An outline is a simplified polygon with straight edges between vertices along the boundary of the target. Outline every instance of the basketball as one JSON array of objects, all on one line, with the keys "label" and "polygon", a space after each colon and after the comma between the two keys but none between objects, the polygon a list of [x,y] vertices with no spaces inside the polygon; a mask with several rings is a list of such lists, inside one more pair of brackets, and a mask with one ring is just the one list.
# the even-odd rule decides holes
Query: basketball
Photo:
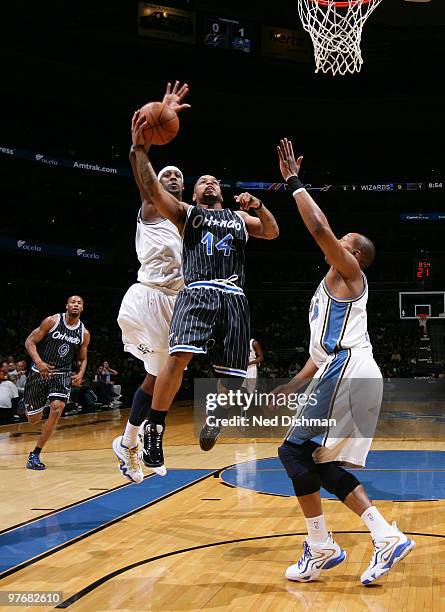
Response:
[{"label": "basketball", "polygon": [[170,107],[160,102],[152,102],[143,106],[140,110],[141,116],[145,115],[148,126],[142,131],[147,144],[160,145],[164,145],[172,141],[178,133],[179,127],[179,120],[175,111]]}]

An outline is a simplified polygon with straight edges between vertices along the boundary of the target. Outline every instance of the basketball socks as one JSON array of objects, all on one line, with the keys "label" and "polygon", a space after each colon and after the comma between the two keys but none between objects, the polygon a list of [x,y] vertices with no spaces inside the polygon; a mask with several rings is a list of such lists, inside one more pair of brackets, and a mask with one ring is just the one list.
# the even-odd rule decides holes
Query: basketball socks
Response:
[{"label": "basketball socks", "polygon": [[384,537],[395,530],[393,528],[380,513],[376,507],[372,506],[361,515],[361,518],[369,529],[374,540],[378,540]]},{"label": "basketball socks", "polygon": [[140,426],[132,425],[128,420],[122,439],[122,444],[129,448],[134,448],[138,443],[138,434]]},{"label": "basketball socks", "polygon": [[151,423],[162,425],[164,429],[165,427],[165,421],[167,413],[167,411],[161,411],[151,408],[149,413],[148,420]]},{"label": "basketball socks", "polygon": [[36,446],[34,450],[32,452],[38,456],[39,456],[42,449],[42,448]]},{"label": "basketball socks", "polygon": [[308,538],[310,543],[315,544],[321,544],[326,543],[329,537],[329,534],[326,527],[324,515],[322,515],[315,517],[309,518],[305,518],[308,534]]},{"label": "basketball socks", "polygon": [[138,440],[138,434],[140,426],[147,417],[150,410],[152,396],[147,394],[139,387],[136,391],[133,398],[132,406],[125,430],[122,437],[122,444],[130,448],[137,446]]},{"label": "basketball socks", "polygon": [[135,392],[130,413],[129,419],[128,419],[131,424],[139,427],[145,419],[146,419],[150,409],[152,396],[147,394],[139,387]]}]

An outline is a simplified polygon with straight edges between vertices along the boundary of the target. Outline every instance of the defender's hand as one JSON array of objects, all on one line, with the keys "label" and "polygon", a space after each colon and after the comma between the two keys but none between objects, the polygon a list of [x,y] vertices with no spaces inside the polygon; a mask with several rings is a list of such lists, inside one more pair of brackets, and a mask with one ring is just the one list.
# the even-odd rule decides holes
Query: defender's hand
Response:
[{"label": "defender's hand", "polygon": [[282,176],[285,181],[291,176],[294,175],[298,176],[303,158],[303,156],[298,157],[296,161],[293,149],[292,142],[286,138],[281,140],[280,139],[280,144],[277,148],[280,169]]},{"label": "defender's hand", "polygon": [[191,104],[183,104],[182,101],[187,94],[189,90],[187,82],[180,86],[179,81],[176,81],[172,89],[170,81],[168,82],[165,94],[162,102],[172,108],[176,113],[186,109],[191,108]]}]

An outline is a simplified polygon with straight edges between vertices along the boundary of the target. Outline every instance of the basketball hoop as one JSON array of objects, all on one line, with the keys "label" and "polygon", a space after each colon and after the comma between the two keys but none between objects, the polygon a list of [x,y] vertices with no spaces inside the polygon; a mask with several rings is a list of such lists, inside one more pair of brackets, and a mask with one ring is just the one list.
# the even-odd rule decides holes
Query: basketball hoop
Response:
[{"label": "basketball hoop", "polygon": [[366,20],[382,0],[297,0],[299,14],[303,27],[310,35],[313,43],[316,68],[315,72],[329,73],[342,75],[359,72],[363,63],[360,46],[363,27]]},{"label": "basketball hoop", "polygon": [[426,314],[417,314],[416,317],[418,319],[420,328],[423,328],[423,332],[424,338],[427,334],[427,321],[430,315]]}]

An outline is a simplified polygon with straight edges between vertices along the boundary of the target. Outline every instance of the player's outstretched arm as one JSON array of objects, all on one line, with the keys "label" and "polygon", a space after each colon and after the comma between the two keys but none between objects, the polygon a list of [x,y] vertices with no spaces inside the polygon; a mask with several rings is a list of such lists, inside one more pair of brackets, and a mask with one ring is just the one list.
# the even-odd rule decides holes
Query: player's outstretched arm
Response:
[{"label": "player's outstretched arm", "polygon": [[179,201],[172,195],[163,188],[162,184],[158,181],[157,177],[144,149],[142,146],[134,147],[136,172],[149,198],[160,214],[168,219],[177,226],[178,229],[181,233],[185,223],[187,210],[191,206]]},{"label": "player's outstretched arm", "polygon": [[[249,192],[245,192],[233,197],[240,206],[240,214],[245,222],[248,233],[253,237],[265,239],[269,240],[277,238],[279,234],[279,227],[273,215],[264,205],[259,199],[253,196]],[[254,217],[244,211],[250,210],[254,210],[257,216]]]},{"label": "player's outstretched arm", "polygon": [[[300,186],[292,192],[300,214],[307,228],[325,254],[328,264],[334,267],[345,281],[361,278],[361,272],[359,264],[355,257],[342,246],[332,231],[325,215],[304,187],[298,182]],[[298,177],[303,157],[301,156],[296,160],[294,155],[292,143],[289,139],[283,139],[277,148],[281,173],[286,182],[292,177]]]},{"label": "player's outstretched arm", "polygon": [[26,349],[40,373],[41,377],[45,379],[50,378],[54,366],[48,364],[43,361],[38,354],[37,345],[55,325],[57,321],[57,314],[46,318],[41,322],[40,326],[32,331],[26,339],[25,344]]},{"label": "player's outstretched arm", "polygon": [[[142,220],[147,221],[152,219],[154,215],[160,214],[155,210],[149,194],[145,188],[137,169],[135,148],[142,148],[148,153],[150,145],[145,143],[145,139],[143,135],[143,128],[145,124],[144,118],[140,116],[139,110],[136,110],[132,118],[131,127],[132,147],[131,145],[129,156],[134,178],[139,190],[142,204]],[[189,93],[189,86],[185,83],[181,85],[177,80],[173,86],[168,81],[162,102],[171,108],[177,113],[190,108],[190,104],[183,103],[184,97]]]}]

